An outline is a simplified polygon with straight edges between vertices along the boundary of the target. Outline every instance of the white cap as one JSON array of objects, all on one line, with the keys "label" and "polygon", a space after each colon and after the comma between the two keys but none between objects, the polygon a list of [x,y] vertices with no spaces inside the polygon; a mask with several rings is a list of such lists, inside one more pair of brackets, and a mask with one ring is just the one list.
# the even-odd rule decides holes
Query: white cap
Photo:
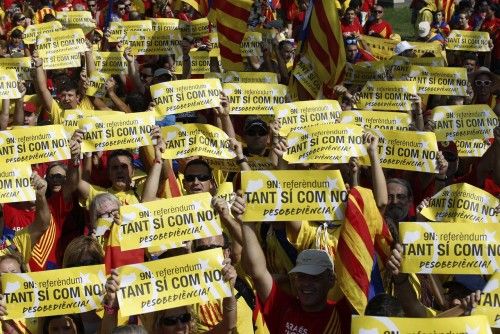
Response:
[{"label": "white cap", "polygon": [[430,30],[430,23],[426,21],[423,21],[418,24],[418,36],[424,38],[422,37],[426,37],[429,34]]},{"label": "white cap", "polygon": [[301,252],[297,257],[295,267],[288,273],[304,273],[310,275],[318,275],[322,273],[326,270],[333,270],[333,265],[331,260],[329,256],[325,251],[316,249],[306,249]]},{"label": "white cap", "polygon": [[401,41],[403,42],[398,43],[395,48],[394,51],[396,55],[399,55],[405,51],[415,49],[415,46],[412,46],[409,42],[405,41]]}]

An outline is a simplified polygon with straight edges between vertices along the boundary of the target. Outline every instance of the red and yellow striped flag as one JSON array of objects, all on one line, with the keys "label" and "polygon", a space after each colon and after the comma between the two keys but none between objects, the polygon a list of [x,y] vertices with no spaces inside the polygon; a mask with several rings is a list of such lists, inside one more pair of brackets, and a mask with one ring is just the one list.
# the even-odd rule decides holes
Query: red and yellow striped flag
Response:
[{"label": "red and yellow striped flag", "polygon": [[390,246],[392,242],[392,237],[377,207],[371,189],[356,187],[350,190],[345,216],[345,221],[340,234],[335,261],[335,269],[337,276],[337,281],[343,293],[357,312],[363,314],[368,301],[368,297],[370,286],[370,279],[376,252],[384,264],[390,253]]}]

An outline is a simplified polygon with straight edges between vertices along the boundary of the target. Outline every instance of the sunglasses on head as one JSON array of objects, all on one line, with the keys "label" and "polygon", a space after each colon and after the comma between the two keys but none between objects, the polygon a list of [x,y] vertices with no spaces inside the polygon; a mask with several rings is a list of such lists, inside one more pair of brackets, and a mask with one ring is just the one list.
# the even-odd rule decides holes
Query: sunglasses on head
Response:
[{"label": "sunglasses on head", "polygon": [[197,179],[201,182],[207,181],[211,179],[212,178],[211,175],[207,174],[188,174],[190,175],[185,175],[184,178],[187,182],[193,182]]},{"label": "sunglasses on head", "polygon": [[160,323],[164,326],[173,326],[180,322],[184,324],[190,322],[192,317],[190,313],[185,313],[183,314],[178,316],[172,317],[165,317],[161,318]]},{"label": "sunglasses on head", "polygon": [[259,130],[253,129],[251,129],[247,131],[247,135],[250,136],[265,136],[269,133],[268,132],[262,129],[257,129]]},{"label": "sunglasses on head", "polygon": [[492,82],[491,80],[475,80],[475,85],[478,86],[490,86]]}]

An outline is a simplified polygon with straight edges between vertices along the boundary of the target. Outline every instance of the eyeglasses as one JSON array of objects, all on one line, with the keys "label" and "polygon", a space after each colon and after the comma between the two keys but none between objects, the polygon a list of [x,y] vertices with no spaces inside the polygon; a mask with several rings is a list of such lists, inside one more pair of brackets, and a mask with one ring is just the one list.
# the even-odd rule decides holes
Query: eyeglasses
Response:
[{"label": "eyeglasses", "polygon": [[371,12],[379,14],[383,13],[383,11],[379,10],[374,10]]},{"label": "eyeglasses", "polygon": [[22,17],[18,19],[17,20],[17,21],[21,21],[26,19],[26,17]]},{"label": "eyeglasses", "polygon": [[348,39],[345,41],[346,45],[357,45],[357,40],[355,39]]},{"label": "eyeglasses", "polygon": [[210,180],[212,177],[211,175],[207,174],[188,174],[190,175],[185,175],[184,178],[187,182],[194,182],[197,178],[198,180],[198,181],[202,182]]},{"label": "eyeglasses", "polygon": [[173,326],[180,322],[183,324],[190,322],[192,317],[190,313],[184,313],[184,314],[174,317],[162,317],[160,321],[161,325],[166,326]]},{"label": "eyeglasses", "polygon": [[388,198],[389,202],[393,202],[396,198],[399,201],[406,201],[408,198],[408,196],[404,194],[397,194],[395,195],[391,194],[387,196],[389,197]]},{"label": "eyeglasses", "polygon": [[115,214],[119,212],[119,210],[117,209],[113,209],[115,210],[112,210],[98,214],[98,218],[113,218]]},{"label": "eyeglasses", "polygon": [[214,244],[210,245],[200,245],[194,248],[195,252],[199,252],[208,250],[217,248],[221,248],[225,249],[223,245],[219,245]]},{"label": "eyeglasses", "polygon": [[262,137],[267,135],[268,133],[267,131],[260,129],[262,130],[249,130],[245,133],[249,136],[258,136]]},{"label": "eyeglasses", "polygon": [[478,86],[490,86],[492,82],[491,80],[475,80],[475,85]]},{"label": "eyeglasses", "polygon": [[61,173],[56,173],[54,174],[49,174],[48,176],[53,179],[62,179],[66,178],[66,175],[60,174]]}]

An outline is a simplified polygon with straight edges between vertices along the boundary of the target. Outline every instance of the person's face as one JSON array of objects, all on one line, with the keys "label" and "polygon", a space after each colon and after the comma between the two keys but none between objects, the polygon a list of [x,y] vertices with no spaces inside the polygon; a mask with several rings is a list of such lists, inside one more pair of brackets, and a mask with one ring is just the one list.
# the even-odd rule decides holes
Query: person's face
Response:
[{"label": "person's face", "polygon": [[97,10],[96,2],[94,1],[89,1],[87,4],[90,12],[93,13],[95,13]]},{"label": "person's face", "polygon": [[178,307],[176,308],[168,309],[161,312],[163,313],[159,319],[158,328],[157,334],[189,334],[192,326],[191,315],[186,307]]},{"label": "person's face", "polygon": [[206,166],[199,164],[190,165],[185,171],[183,183],[184,187],[188,194],[195,194],[207,192],[211,192],[214,188],[213,184],[213,180],[212,176]]},{"label": "person's face", "polygon": [[245,131],[244,137],[246,144],[247,142],[247,147],[250,152],[254,152],[258,154],[258,153],[262,152],[266,149],[269,137],[269,131],[258,124],[257,126],[252,126]]},{"label": "person's face", "polygon": [[437,12],[435,16],[436,23],[437,22],[441,22],[443,18],[443,14],[441,12]]},{"label": "person's face", "polygon": [[125,10],[126,12],[130,12],[131,8],[131,3],[130,1],[126,1],[124,5],[125,6]]},{"label": "person's face", "polygon": [[[203,251],[216,248],[223,248],[224,246],[224,238],[221,234],[217,236],[204,238],[194,241],[194,251],[196,252]],[[225,249],[223,250],[224,254],[224,257],[227,258],[229,257],[229,249]]]},{"label": "person's face", "polygon": [[330,271],[327,270],[320,275],[310,275],[303,273],[294,273],[292,277],[293,277],[294,288],[296,289],[298,299],[299,299],[302,309],[306,311],[317,311],[322,309],[326,303],[328,292],[334,283],[334,279]]},{"label": "person's face", "polygon": [[60,166],[55,166],[50,169],[46,177],[49,186],[53,192],[57,192],[61,191],[62,187],[66,180],[66,173],[65,169]]},{"label": "person's face", "polygon": [[384,11],[383,7],[379,6],[375,6],[373,10],[373,16],[378,20],[382,19]]},{"label": "person's face", "polygon": [[75,325],[72,319],[66,316],[61,316],[50,321],[48,328],[48,330],[49,334],[76,334],[77,330]]},{"label": "person's face", "polygon": [[354,10],[350,10],[346,12],[345,16],[348,23],[351,24],[354,22],[356,15]]},{"label": "person's face", "polygon": [[153,78],[153,74],[151,68],[143,68],[140,73],[141,80],[149,85],[151,82]]},{"label": "person's face", "polygon": [[284,45],[280,50],[281,57],[288,63],[294,56],[295,52],[295,47],[294,49],[293,45],[288,44],[284,44]]},{"label": "person's face", "polygon": [[493,83],[490,78],[487,74],[479,74],[481,75],[477,75],[473,83],[473,86],[475,90],[476,95],[479,96],[486,97],[484,96],[489,96],[491,93],[491,88]]},{"label": "person's face", "polygon": [[21,273],[21,267],[19,263],[15,260],[10,258],[7,258],[0,262],[0,274],[9,273]]},{"label": "person's face", "polygon": [[22,38],[18,37],[12,37],[11,40],[11,45],[15,47],[19,47],[22,43]]},{"label": "person's face", "polygon": [[387,185],[388,195],[388,205],[386,211],[390,211],[394,210],[395,218],[399,219],[403,219],[408,216],[409,208],[410,208],[411,200],[407,191],[406,187],[397,183],[390,183]]},{"label": "person's face", "polygon": [[348,62],[353,62],[358,52],[358,48],[356,44],[350,44],[352,45],[347,45],[346,50],[346,57]]},{"label": "person's face", "polygon": [[130,186],[133,174],[133,170],[132,163],[128,156],[116,156],[108,161],[108,176],[112,184],[112,186],[115,190],[122,191],[126,190]]},{"label": "person's face", "polygon": [[473,59],[466,59],[464,62],[464,66],[466,69],[468,73],[472,72],[476,70],[477,64],[475,60]]},{"label": "person's face", "polygon": [[464,14],[459,14],[458,20],[458,24],[460,28],[466,28],[468,25],[468,20],[466,15]]},{"label": "person's face", "polygon": [[27,20],[25,16],[24,15],[22,16],[17,20],[16,21],[16,25],[21,26],[22,26],[26,27],[27,25]]},{"label": "person's face", "polygon": [[33,126],[37,125],[37,117],[36,113],[32,112],[29,112],[25,111],[24,114],[24,123],[22,123],[26,126]]},{"label": "person's face", "polygon": [[96,44],[100,43],[100,42],[102,38],[100,34],[96,32],[94,32],[92,36],[92,44]]},{"label": "person's face", "polygon": [[126,9],[124,5],[122,4],[121,4],[117,6],[117,12],[118,16],[122,17],[126,12]]},{"label": "person's face", "polygon": [[71,89],[73,90],[66,91],[62,91],[59,95],[59,97],[61,104],[64,109],[76,109],[79,101],[79,96],[76,91],[76,90]]}]

